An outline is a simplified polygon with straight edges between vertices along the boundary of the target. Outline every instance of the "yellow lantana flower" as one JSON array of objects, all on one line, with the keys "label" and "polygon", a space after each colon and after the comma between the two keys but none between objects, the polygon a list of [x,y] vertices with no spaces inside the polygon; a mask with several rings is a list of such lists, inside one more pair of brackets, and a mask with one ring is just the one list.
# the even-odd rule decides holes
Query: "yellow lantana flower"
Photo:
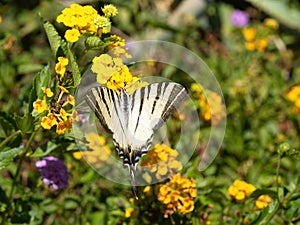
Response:
[{"label": "yellow lantana flower", "polygon": [[265,38],[261,38],[257,40],[256,45],[257,50],[262,52],[263,51],[265,50],[268,45],[268,40]]},{"label": "yellow lantana flower", "polygon": [[249,42],[246,42],[245,44],[245,48],[250,51],[254,51],[256,47],[256,46],[255,42],[251,42],[253,41]]},{"label": "yellow lantana flower", "polygon": [[81,34],[80,33],[77,29],[73,28],[74,29],[70,29],[66,31],[64,36],[67,41],[71,43],[73,43],[78,41]]},{"label": "yellow lantana flower", "polygon": [[56,127],[56,133],[59,134],[64,134],[67,128],[65,123],[66,122],[62,121],[58,123]]},{"label": "yellow lantana flower", "polygon": [[56,63],[55,69],[56,73],[60,75],[64,75],[66,71],[66,67],[68,64],[68,59],[64,57],[58,57],[58,63]]},{"label": "yellow lantana flower", "polygon": [[38,113],[41,113],[48,109],[48,107],[45,100],[38,100],[40,99],[37,100],[33,103],[34,111]]},{"label": "yellow lantana flower", "polygon": [[243,32],[243,35],[246,41],[250,42],[254,41],[256,37],[257,31],[255,28],[244,28],[242,32]]},{"label": "yellow lantana flower", "polygon": [[125,211],[125,218],[127,218],[131,217],[132,213],[133,215],[134,209],[135,208],[126,208]]},{"label": "yellow lantana flower", "polygon": [[129,70],[129,69],[127,66],[123,65],[118,71],[114,72],[110,79],[109,79],[107,83],[107,87],[115,91],[118,91],[125,88],[125,87],[129,86],[133,83],[137,81],[138,79],[137,77],[133,77]]},{"label": "yellow lantana flower", "polygon": [[287,97],[290,101],[295,102],[299,99],[300,99],[300,86],[295,86],[292,88],[291,89],[287,94]]},{"label": "yellow lantana flower", "polygon": [[98,57],[95,57],[92,61],[93,63],[91,69],[93,72],[97,74],[97,82],[101,84],[106,84],[109,79],[112,75],[113,73],[120,69],[123,65],[122,59],[120,58],[113,58],[107,54],[102,54]]},{"label": "yellow lantana flower", "polygon": [[75,100],[73,96],[72,95],[68,95],[67,97],[67,101],[69,104],[74,106],[75,102]]},{"label": "yellow lantana flower", "polygon": [[279,24],[278,23],[275,19],[271,18],[267,18],[263,21],[263,25],[266,27],[270,28],[274,30],[277,30],[279,28]]},{"label": "yellow lantana flower", "polygon": [[45,129],[49,129],[48,130],[52,128],[53,126],[57,124],[57,119],[54,114],[50,113],[48,115],[43,117],[41,122],[41,126]]},{"label": "yellow lantana flower", "polygon": [[228,188],[228,194],[229,196],[234,198],[238,201],[242,201],[243,200],[251,194],[256,190],[256,187],[253,185],[241,180],[235,180],[233,184],[233,185]]},{"label": "yellow lantana flower", "polygon": [[50,88],[42,87],[43,92],[44,92],[47,97],[52,97],[53,95],[53,93]]},{"label": "yellow lantana flower", "polygon": [[165,215],[167,218],[167,216],[172,214],[176,211],[177,211],[182,214],[186,214],[192,212],[194,209],[194,203],[196,195],[197,195],[196,184],[194,180],[183,177],[179,174],[174,175],[169,182],[165,184],[160,186],[159,190],[158,199],[161,203],[166,204],[166,211]]},{"label": "yellow lantana flower", "polygon": [[148,156],[146,158],[142,160],[141,165],[143,167],[148,167],[151,173],[155,173],[155,176],[158,180],[167,176],[171,176],[177,173],[183,169],[182,164],[181,162],[177,160],[178,154],[178,152],[164,144],[158,144],[154,146],[153,150],[147,152],[146,156]]},{"label": "yellow lantana flower", "polygon": [[104,137],[99,135],[95,132],[91,132],[87,134],[86,133],[85,138],[88,143],[84,144],[91,150],[89,151],[85,151],[81,152],[82,154],[85,158],[88,163],[92,164],[95,168],[99,168],[103,166],[105,163],[109,163],[111,153],[111,149],[107,144],[106,146],[106,141]]},{"label": "yellow lantana flower", "polygon": [[255,203],[255,204],[258,209],[262,209],[266,207],[271,204],[272,200],[272,198],[268,195],[262,195],[260,196],[259,196]]}]

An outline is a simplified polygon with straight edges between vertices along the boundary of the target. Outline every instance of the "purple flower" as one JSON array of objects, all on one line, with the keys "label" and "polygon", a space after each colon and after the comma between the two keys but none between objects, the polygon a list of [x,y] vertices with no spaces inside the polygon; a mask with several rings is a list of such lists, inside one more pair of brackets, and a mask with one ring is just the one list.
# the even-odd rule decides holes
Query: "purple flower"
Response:
[{"label": "purple flower", "polygon": [[36,162],[36,166],[39,170],[41,173],[41,178],[44,183],[50,187],[51,187],[56,190],[60,188],[64,189],[68,186],[68,182],[69,174],[67,170],[67,168],[63,162],[53,156],[46,156],[41,160]]},{"label": "purple flower", "polygon": [[236,26],[237,27],[242,27],[246,26],[249,22],[249,18],[248,14],[244,11],[238,10],[234,10],[232,14],[231,13],[231,17],[230,19],[232,24]]}]

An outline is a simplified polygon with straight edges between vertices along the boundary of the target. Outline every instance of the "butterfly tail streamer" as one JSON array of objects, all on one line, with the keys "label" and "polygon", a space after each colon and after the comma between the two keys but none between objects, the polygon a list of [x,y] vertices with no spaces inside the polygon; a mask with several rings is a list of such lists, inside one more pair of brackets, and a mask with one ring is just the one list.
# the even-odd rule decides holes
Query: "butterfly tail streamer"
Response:
[{"label": "butterfly tail streamer", "polygon": [[136,199],[138,200],[137,190],[136,185],[136,179],[135,177],[136,169],[134,165],[135,164],[131,164],[127,167],[129,167],[130,177],[132,188],[133,193]]}]

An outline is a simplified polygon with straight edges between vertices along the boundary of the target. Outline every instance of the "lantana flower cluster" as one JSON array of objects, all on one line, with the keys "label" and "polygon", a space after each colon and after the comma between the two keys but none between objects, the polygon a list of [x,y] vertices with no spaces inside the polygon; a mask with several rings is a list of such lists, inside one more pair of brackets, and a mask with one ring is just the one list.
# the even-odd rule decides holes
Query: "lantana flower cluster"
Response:
[{"label": "lantana flower cluster", "polygon": [[241,180],[235,180],[233,184],[228,189],[228,195],[238,201],[242,201],[243,200],[247,197],[251,195],[256,189],[257,188],[253,185]]},{"label": "lantana flower cluster", "polygon": [[107,85],[107,87],[119,93],[120,89],[126,89],[128,94],[133,93],[137,89],[147,85],[148,83],[139,81],[141,80],[137,77],[134,77],[127,66],[123,64],[122,58],[117,57],[113,57],[107,54],[101,54],[100,56],[93,59],[93,64],[91,70],[96,74],[98,83]]},{"label": "lantana flower cluster", "polygon": [[[228,189],[228,195],[232,198],[240,202],[243,201],[253,193],[256,189],[257,188],[253,185],[241,180],[235,180],[233,184]],[[272,200],[272,198],[268,195],[260,195],[256,200],[255,204],[258,209],[262,209],[266,207],[271,204]]]},{"label": "lantana flower cluster", "polygon": [[[193,96],[197,99],[200,110],[204,121],[211,121],[212,125],[216,125],[226,116],[225,111],[225,107],[222,101],[222,98],[216,93],[208,90],[206,91],[207,95],[206,97],[205,95],[202,88],[199,84],[195,83],[194,82],[191,86],[191,91],[193,92]],[[215,104],[209,104],[209,102],[213,102]]]},{"label": "lantana flower cluster", "polygon": [[110,32],[111,27],[111,23],[110,18],[118,14],[117,8],[113,4],[105,5],[102,9],[103,15],[99,15],[97,11],[91,5],[82,6],[78,4],[72,4],[69,8],[65,8],[62,12],[57,18],[57,23],[62,23],[66,26],[70,28],[65,33],[65,39],[69,42],[73,43],[78,41],[80,36],[85,33],[94,34],[101,36],[102,33],[106,34]]},{"label": "lantana flower cluster", "polygon": [[[152,150],[147,152],[146,156],[141,163],[142,168],[143,167],[148,167],[151,173],[155,173],[155,178],[160,179],[174,175],[180,171],[182,170],[182,166],[181,162],[177,160],[178,154],[178,152],[164,144],[156,144]],[[151,182],[151,180],[148,180],[148,182]],[[147,178],[151,179],[151,177]]]},{"label": "lantana flower cluster", "polygon": [[65,86],[68,86],[72,79],[71,74],[66,73],[66,67],[68,64],[68,59],[62,57],[58,57],[58,62],[55,67],[57,75],[56,77],[57,81],[57,91],[55,95],[50,88],[42,87],[44,94],[43,99],[37,99],[33,104],[34,114],[47,114],[42,117],[41,122],[41,126],[45,129],[49,130],[56,125],[56,134],[63,134],[68,131],[72,128],[72,121],[77,119],[77,115],[76,111],[72,109],[75,103],[75,99],[69,92]]},{"label": "lantana flower cluster", "polygon": [[287,96],[288,100],[294,103],[294,111],[296,114],[300,114],[300,85],[299,87],[298,85],[293,87],[288,91]]},{"label": "lantana flower cluster", "polygon": [[192,212],[194,209],[194,202],[197,195],[196,185],[195,180],[186,178],[181,176],[180,174],[176,174],[176,175],[172,177],[170,181],[165,184],[161,185],[159,189],[158,199],[161,203],[166,205],[165,217],[167,217],[175,212],[182,214],[186,214]]},{"label": "lantana flower cluster", "polygon": [[243,35],[245,42],[245,48],[250,51],[252,51],[256,50],[263,53],[268,46],[270,41],[269,38],[271,35],[275,34],[279,26],[277,21],[273,19],[269,18],[266,18],[263,23],[263,24],[257,27],[258,28],[252,27],[243,28],[242,33],[243,31]]},{"label": "lantana flower cluster", "polygon": [[267,47],[268,47],[270,40],[270,36],[274,35],[278,29],[279,25],[277,21],[275,19],[271,18],[266,18],[262,24],[259,23],[259,25],[255,27],[256,26],[249,26],[249,21],[250,21],[248,13],[244,11],[240,10],[234,10],[231,15],[230,19],[232,24],[237,27],[242,29],[242,31],[245,43],[245,48],[249,51],[255,51],[264,52]]},{"label": "lantana flower cluster", "polygon": [[106,138],[94,132],[90,132],[90,133],[85,134],[85,137],[86,143],[80,143],[85,145],[88,149],[89,150],[78,152],[74,152],[73,155],[76,159],[81,159],[83,156],[87,162],[91,165],[93,165],[96,169],[100,168],[107,163],[109,163],[110,159],[111,152],[112,152],[109,146],[107,145],[106,144]]}]

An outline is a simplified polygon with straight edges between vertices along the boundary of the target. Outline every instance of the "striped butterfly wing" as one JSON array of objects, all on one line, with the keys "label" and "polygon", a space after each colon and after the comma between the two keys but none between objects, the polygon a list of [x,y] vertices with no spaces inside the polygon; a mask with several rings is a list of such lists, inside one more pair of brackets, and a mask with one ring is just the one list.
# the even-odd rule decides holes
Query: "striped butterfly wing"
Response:
[{"label": "striped butterfly wing", "polygon": [[187,96],[186,90],[179,84],[171,82],[162,82],[148,85],[137,90],[131,95],[127,94],[126,90],[121,90],[119,95],[115,92],[105,87],[101,86],[92,89],[87,93],[86,100],[90,107],[96,115],[102,125],[108,132],[113,134],[113,140],[117,151],[120,158],[123,158],[123,164],[129,166],[130,175],[134,193],[137,198],[135,186],[135,174],[136,166],[141,156],[147,152],[152,142],[154,131],[161,127],[171,114],[182,102]]},{"label": "striped butterfly wing", "polygon": [[[160,128],[168,118],[174,110],[176,108],[178,108],[182,101],[187,97],[187,93],[185,89],[180,85],[176,83],[170,82],[163,82],[151,84],[136,91],[130,96],[131,104],[129,124],[128,130],[131,135],[130,139],[135,140],[132,144],[133,149],[140,149],[141,155],[147,152],[148,148],[151,144],[153,137],[154,131]],[[138,161],[138,157],[135,161]]]}]

